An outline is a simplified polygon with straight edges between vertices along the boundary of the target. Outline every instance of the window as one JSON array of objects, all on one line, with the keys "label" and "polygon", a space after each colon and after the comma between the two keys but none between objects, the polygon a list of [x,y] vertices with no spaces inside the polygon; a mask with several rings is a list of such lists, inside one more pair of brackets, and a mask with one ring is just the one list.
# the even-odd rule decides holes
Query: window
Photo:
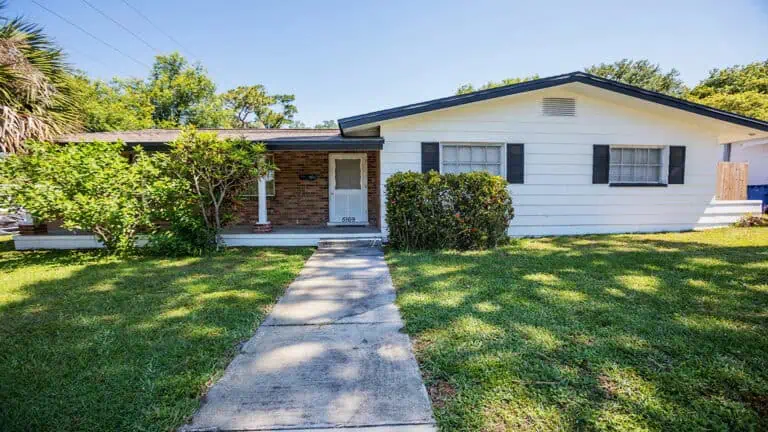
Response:
[{"label": "window", "polygon": [[502,149],[501,145],[468,144],[443,144],[442,149],[442,173],[462,173],[478,171],[486,171],[494,175],[502,175]]},{"label": "window", "polygon": [[[267,178],[266,187],[267,197],[275,197],[275,188],[274,171],[269,171],[266,177]],[[258,182],[254,182],[240,197],[244,198],[254,199],[259,197],[258,190]],[[274,163],[274,154],[268,154],[267,157],[270,162]]]},{"label": "window", "polygon": [[610,164],[609,175],[610,183],[645,184],[659,184],[663,183],[662,171],[663,164],[661,148],[635,148],[613,147],[610,150]]}]

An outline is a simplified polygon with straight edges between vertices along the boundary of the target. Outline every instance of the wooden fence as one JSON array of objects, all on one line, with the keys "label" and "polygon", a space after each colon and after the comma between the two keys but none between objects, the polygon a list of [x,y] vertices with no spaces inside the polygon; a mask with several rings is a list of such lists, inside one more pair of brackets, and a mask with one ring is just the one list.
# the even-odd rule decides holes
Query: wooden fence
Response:
[{"label": "wooden fence", "polygon": [[747,200],[747,195],[748,163],[724,162],[719,162],[717,170],[716,198],[720,200]]}]

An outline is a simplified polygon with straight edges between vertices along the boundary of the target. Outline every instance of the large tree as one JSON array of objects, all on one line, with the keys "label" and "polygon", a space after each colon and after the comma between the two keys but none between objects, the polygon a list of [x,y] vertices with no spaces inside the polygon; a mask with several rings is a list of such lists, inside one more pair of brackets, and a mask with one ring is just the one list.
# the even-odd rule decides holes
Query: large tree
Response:
[{"label": "large tree", "polygon": [[20,18],[8,18],[1,14],[7,3],[0,0],[0,64],[0,150],[7,152],[23,151],[25,141],[29,139],[43,140],[77,129],[77,115],[73,101],[72,90],[68,85],[69,70],[63,52],[43,33],[41,28]]},{"label": "large tree", "polygon": [[648,59],[637,60],[623,59],[612,63],[602,63],[585,68],[585,72],[649,90],[674,96],[680,97],[685,93],[686,89],[685,85],[679,77],[679,72],[673,68],[665,73],[659,64],[653,64]]},{"label": "large tree", "polygon": [[129,85],[122,80],[116,79],[108,83],[100,80],[92,80],[83,74],[76,74],[71,79],[71,85],[73,89],[83,127],[88,132],[131,130],[152,128],[154,124],[152,117],[154,108],[146,92],[136,90],[135,86]]},{"label": "large tree", "polygon": [[320,123],[315,125],[313,129],[338,129],[338,125],[337,121],[332,119],[333,120],[325,120]]},{"label": "large tree", "polygon": [[489,81],[478,88],[476,88],[471,84],[465,84],[459,87],[456,94],[459,95],[470,93],[476,91],[489,89],[504,86],[516,84],[527,81],[535,80],[540,78],[538,74],[535,74],[530,76],[520,77],[506,78],[498,82],[494,81]]},{"label": "large tree", "polygon": [[768,60],[760,62],[756,62],[745,65],[738,65],[723,69],[715,69],[709,72],[709,76],[692,89],[686,97],[691,101],[738,113],[744,115],[768,121]]},{"label": "large tree", "polygon": [[288,94],[269,94],[263,85],[254,85],[250,86],[240,86],[227,92],[222,95],[225,106],[233,111],[236,126],[243,128],[251,127],[272,128],[278,128],[290,125],[297,109],[294,104],[295,96]]},{"label": "large tree", "polygon": [[225,116],[222,112],[224,106],[217,101],[216,86],[200,63],[189,64],[185,58],[178,53],[173,53],[166,56],[157,56],[149,77],[145,82],[134,81],[130,85],[141,91],[147,92],[150,101],[154,107],[153,118],[156,127],[165,128],[184,125],[207,126],[217,125]]}]

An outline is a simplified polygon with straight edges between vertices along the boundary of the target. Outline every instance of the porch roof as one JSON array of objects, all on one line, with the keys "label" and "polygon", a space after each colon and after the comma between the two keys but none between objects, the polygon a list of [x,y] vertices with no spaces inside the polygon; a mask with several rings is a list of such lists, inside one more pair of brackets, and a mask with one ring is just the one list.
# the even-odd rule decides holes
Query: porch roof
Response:
[{"label": "porch roof", "polygon": [[[327,151],[350,150],[380,150],[383,146],[383,138],[377,137],[343,137],[337,129],[199,129],[203,131],[214,132],[223,138],[243,137],[254,142],[264,142],[268,150],[308,150]],[[139,145],[148,150],[165,150],[168,142],[173,141],[182,131],[178,129],[148,129],[143,130],[70,134],[59,137],[56,142],[93,142],[97,141],[110,142],[122,141],[129,147]]]}]

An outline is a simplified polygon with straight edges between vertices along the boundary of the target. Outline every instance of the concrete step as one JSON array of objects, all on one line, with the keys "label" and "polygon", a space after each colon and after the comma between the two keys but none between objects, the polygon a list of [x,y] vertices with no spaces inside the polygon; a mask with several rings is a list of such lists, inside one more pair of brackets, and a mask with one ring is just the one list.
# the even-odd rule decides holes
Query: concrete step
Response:
[{"label": "concrete step", "polygon": [[382,241],[381,237],[371,237],[369,238],[337,239],[323,239],[318,242],[318,249],[339,249],[362,248],[368,247],[373,248],[377,248],[381,247]]}]

